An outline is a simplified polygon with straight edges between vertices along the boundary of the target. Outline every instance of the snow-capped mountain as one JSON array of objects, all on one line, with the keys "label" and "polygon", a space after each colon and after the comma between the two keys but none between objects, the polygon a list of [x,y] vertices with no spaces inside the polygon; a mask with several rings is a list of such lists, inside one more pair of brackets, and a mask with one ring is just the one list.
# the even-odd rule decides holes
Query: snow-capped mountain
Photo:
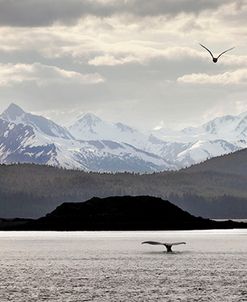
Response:
[{"label": "snow-capped mountain", "polygon": [[[216,156],[233,152],[246,146],[246,142],[242,140],[238,140],[233,142],[227,140],[229,139],[222,135],[225,134],[223,124],[228,122],[228,118],[223,116],[221,122],[212,121],[197,128],[187,128],[181,131],[175,131],[164,129],[147,134],[143,133],[136,129],[120,123],[112,123],[106,122],[94,115],[87,113],[76,120],[68,128],[74,137],[78,139],[97,140],[107,139],[119,142],[125,142],[145,151],[155,154],[164,159],[175,164],[177,169],[197,163]],[[232,138],[236,137],[233,130]],[[215,124],[214,131],[211,124]],[[218,131],[218,135],[213,134]],[[221,129],[218,125],[219,125],[223,128]]]},{"label": "snow-capped mountain", "polygon": [[146,134],[136,129],[130,127],[122,123],[111,123],[104,121],[93,114],[87,113],[79,118],[71,124],[68,128],[72,135],[76,138],[80,140],[109,140],[114,141],[120,143],[126,143],[131,145],[146,152],[154,154],[170,162],[174,162],[177,154],[186,149],[190,145],[182,143],[166,142],[156,137],[152,134]]},{"label": "snow-capped mountain", "polygon": [[189,166],[195,163],[201,162],[209,158],[233,152],[247,147],[247,113],[245,112],[235,116],[229,115],[216,118],[198,127],[192,127],[186,128],[180,131],[176,131],[168,130],[163,128],[152,132],[162,140],[167,140],[171,142],[184,143],[186,147],[183,151],[177,154],[177,163],[180,162],[182,166]]},{"label": "snow-capped mountain", "polygon": [[229,115],[218,117],[198,127],[194,127],[186,128],[180,131],[170,131],[166,129],[162,128],[153,132],[153,134],[163,140],[173,141],[180,142],[193,142],[203,140],[224,140],[233,143],[241,148],[247,146],[247,112],[235,116]]},{"label": "snow-capped mountain", "polygon": [[31,141],[35,135],[32,127],[21,124],[16,124],[8,122],[0,118],[0,163],[25,162],[36,162],[41,164],[45,164],[49,159],[54,151],[54,145],[50,144],[42,145],[36,145],[31,143]]},{"label": "snow-capped mountain", "polygon": [[41,116],[35,115],[28,113],[23,110],[18,106],[12,103],[0,116],[1,119],[18,124],[22,124],[27,125],[32,127],[39,132],[45,135],[55,137],[67,139],[72,139],[73,137],[69,132],[67,129],[58,125],[52,121]]},{"label": "snow-capped mountain", "polygon": [[138,148],[143,149],[146,151],[146,147],[149,143],[149,136],[142,133],[136,129],[130,127],[124,124],[120,123],[111,123],[104,121],[92,113],[88,113],[83,115],[74,121],[68,128],[70,132],[76,139],[83,140],[110,140],[118,142],[124,142],[132,145]]},{"label": "snow-capped mountain", "polygon": [[214,120],[210,121],[202,126],[199,130],[199,132],[203,132],[214,137],[222,137],[222,138],[235,141],[247,138],[247,113],[242,113],[241,115],[235,116],[229,115],[221,117],[215,118]]},{"label": "snow-capped mountain", "polygon": [[97,171],[118,172],[122,171],[139,172],[147,172],[160,171],[170,169],[175,169],[176,167],[155,154],[149,153],[135,147],[126,143],[119,143],[109,140],[77,140],[64,128],[59,126],[51,121],[44,118],[39,120],[37,116],[27,113],[17,106],[12,104],[0,117],[0,163],[32,162],[38,164],[47,164],[66,168],[79,169],[87,171]]},{"label": "snow-capped mountain", "polygon": [[224,140],[216,140],[212,141],[208,140],[208,141],[199,140],[194,143],[192,143],[183,151],[177,154],[177,160],[180,164],[180,166],[185,167],[192,166],[190,165],[195,164],[206,160],[207,159],[225,154],[227,154],[239,150],[239,147]]},{"label": "snow-capped mountain", "polygon": [[148,172],[179,169],[205,160],[212,157],[233,152],[247,146],[247,114],[220,117],[206,123],[199,127],[186,128],[180,131],[173,131],[165,129],[157,130],[149,133],[145,133],[121,123],[113,123],[107,122],[92,114],[88,113],[78,118],[67,127],[60,126],[49,119],[26,112],[15,104],[11,104],[0,116],[0,163],[25,162],[30,162],[38,164],[47,164],[66,168],[81,169],[86,171],[115,172],[125,171],[136,172]]}]

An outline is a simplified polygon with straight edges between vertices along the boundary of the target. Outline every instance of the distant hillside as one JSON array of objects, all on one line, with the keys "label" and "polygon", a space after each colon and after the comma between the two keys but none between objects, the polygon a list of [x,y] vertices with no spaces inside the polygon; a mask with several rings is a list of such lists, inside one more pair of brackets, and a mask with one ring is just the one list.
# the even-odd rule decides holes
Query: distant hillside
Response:
[{"label": "distant hillside", "polygon": [[24,164],[7,166],[0,164],[0,217],[5,218],[12,217],[37,218],[51,211],[64,202],[78,202],[87,200],[93,197],[102,197],[132,195],[146,195],[160,197],[168,200],[194,215],[212,218],[247,218],[247,169],[241,168],[246,165],[247,149],[232,154],[216,158],[190,168],[175,172],[167,172],[142,175],[127,173],[110,174],[102,173],[87,173],[82,171],[58,169],[53,167]]},{"label": "distant hillside", "polygon": [[62,231],[107,230],[180,230],[201,229],[247,227],[247,224],[231,222],[216,222],[211,220],[195,217],[177,207],[168,201],[157,198],[146,196],[131,197],[129,196],[111,197],[102,199],[98,198],[92,198],[91,200],[81,203],[65,203],[58,207],[51,213],[42,218],[14,227],[15,229],[32,230],[51,230]]},{"label": "distant hillside", "polygon": [[247,149],[244,149],[230,154],[217,157],[211,159],[204,162],[203,163],[192,166],[190,168],[186,169],[186,172],[204,172],[209,171],[213,172],[231,174],[235,174],[241,176],[247,176]]}]

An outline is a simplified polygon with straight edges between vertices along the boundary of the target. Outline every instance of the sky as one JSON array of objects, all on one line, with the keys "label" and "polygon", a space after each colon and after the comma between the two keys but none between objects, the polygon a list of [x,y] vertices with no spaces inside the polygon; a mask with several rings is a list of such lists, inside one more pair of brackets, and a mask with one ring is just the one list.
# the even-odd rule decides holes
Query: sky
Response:
[{"label": "sky", "polygon": [[[91,112],[106,120],[115,122],[120,121],[141,129],[150,129],[162,127],[177,129],[201,124],[217,116],[228,114],[236,114],[247,111],[247,0],[81,0],[0,0],[0,111],[4,110],[12,101],[28,111],[48,117],[63,125],[82,113]],[[232,51],[221,57],[218,63],[214,64],[206,51],[200,47],[199,42],[210,48],[216,55],[227,48],[236,47]]]}]

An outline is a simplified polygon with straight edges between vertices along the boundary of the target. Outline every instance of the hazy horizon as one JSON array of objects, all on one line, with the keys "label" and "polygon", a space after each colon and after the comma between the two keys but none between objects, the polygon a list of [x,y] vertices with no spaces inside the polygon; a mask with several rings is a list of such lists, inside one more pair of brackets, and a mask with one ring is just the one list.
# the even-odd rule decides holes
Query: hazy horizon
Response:
[{"label": "hazy horizon", "polygon": [[[106,119],[99,115],[97,115],[93,112],[89,111],[79,113],[76,115],[71,116],[63,121],[58,118],[50,117],[49,115],[33,111],[29,111],[27,110],[23,107],[14,102],[10,102],[7,106],[6,108],[1,111],[0,110],[0,115],[6,111],[11,105],[15,105],[19,107],[25,112],[44,117],[57,123],[57,124],[66,128],[73,124],[75,122],[80,118],[88,114],[93,115],[97,118],[101,119],[104,122],[111,123],[109,124],[119,123],[123,123],[123,121],[122,120]],[[141,131],[153,131],[163,129],[165,130],[178,131],[184,130],[193,127],[199,127],[217,118],[220,118],[226,116],[236,116],[241,115],[246,113],[247,115],[247,111],[243,111],[236,114],[230,114],[232,113],[221,115],[216,115],[215,117],[209,118],[203,122],[198,122],[198,124],[193,124],[189,125],[189,124],[185,127],[173,126],[175,127],[166,127],[166,125],[157,125],[156,127],[152,128],[149,129],[141,126],[137,127],[133,126],[134,129]],[[130,123],[125,125],[132,127]],[[57,116],[58,117],[59,117],[59,112]]]}]

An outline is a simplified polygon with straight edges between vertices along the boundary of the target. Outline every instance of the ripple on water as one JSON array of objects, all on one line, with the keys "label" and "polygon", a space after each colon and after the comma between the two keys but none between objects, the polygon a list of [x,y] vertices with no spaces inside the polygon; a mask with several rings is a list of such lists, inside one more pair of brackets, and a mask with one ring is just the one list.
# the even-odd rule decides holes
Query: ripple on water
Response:
[{"label": "ripple on water", "polygon": [[[174,232],[129,233],[111,236],[111,234],[86,233],[68,233],[62,235],[41,233],[22,236],[5,233],[3,237],[0,236],[1,247],[0,254],[0,301],[26,302],[31,301],[153,301],[247,301],[247,268],[246,264],[247,246],[244,239],[247,233],[227,232],[223,233],[194,233]],[[176,240],[187,240],[187,246],[177,247],[175,253],[170,255],[163,252],[162,247],[143,246],[139,243],[146,239],[159,240],[172,237]]]}]

